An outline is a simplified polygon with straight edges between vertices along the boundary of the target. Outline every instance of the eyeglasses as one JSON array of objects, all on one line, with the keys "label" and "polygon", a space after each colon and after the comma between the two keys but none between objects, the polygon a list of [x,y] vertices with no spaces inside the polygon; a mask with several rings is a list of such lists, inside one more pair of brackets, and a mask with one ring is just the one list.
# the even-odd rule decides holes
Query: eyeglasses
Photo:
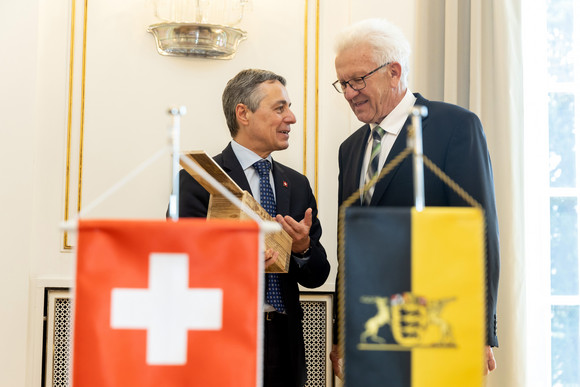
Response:
[{"label": "eyeglasses", "polygon": [[345,93],[348,84],[354,91],[359,91],[365,88],[366,84],[365,79],[367,78],[382,68],[386,66],[392,62],[387,62],[363,76],[361,77],[355,78],[348,81],[343,81],[337,80],[332,84],[338,93]]}]

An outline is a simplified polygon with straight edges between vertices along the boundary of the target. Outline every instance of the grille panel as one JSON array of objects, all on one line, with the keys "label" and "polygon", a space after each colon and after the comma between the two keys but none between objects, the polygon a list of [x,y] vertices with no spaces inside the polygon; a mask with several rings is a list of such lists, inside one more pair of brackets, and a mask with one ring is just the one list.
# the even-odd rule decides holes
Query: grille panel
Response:
[{"label": "grille panel", "polygon": [[[70,387],[70,379],[71,349],[72,293],[66,289],[48,289],[46,298],[47,324],[45,343],[45,386],[58,387]],[[301,294],[301,303],[304,313],[303,325],[305,344],[308,379],[306,387],[322,387],[331,386],[331,368],[328,356],[331,344],[331,312],[332,300],[331,295],[322,293],[315,294]]]},{"label": "grille panel", "polygon": [[49,289],[47,292],[47,326],[45,348],[45,386],[60,387],[66,387],[70,386],[70,382],[69,378],[70,372],[71,346],[71,324],[72,308],[71,293],[67,290],[55,290]]},{"label": "grille panel", "polygon": [[313,296],[301,296],[301,304],[304,312],[303,327],[306,355],[307,371],[308,377],[306,387],[325,387],[330,385],[328,382],[330,363],[329,365],[328,354],[330,351],[330,335],[329,330],[332,327],[327,322],[330,316],[329,309],[330,305],[330,296]]}]

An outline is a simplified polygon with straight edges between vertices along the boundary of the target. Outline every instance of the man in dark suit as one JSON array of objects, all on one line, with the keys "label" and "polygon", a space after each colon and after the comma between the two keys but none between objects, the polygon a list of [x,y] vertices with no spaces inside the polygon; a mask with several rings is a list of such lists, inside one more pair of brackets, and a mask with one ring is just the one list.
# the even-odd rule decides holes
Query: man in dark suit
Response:
[{"label": "man in dark suit", "polygon": [[[251,69],[242,71],[229,81],[222,95],[224,114],[233,139],[223,151],[213,158],[243,190],[248,190],[266,210],[271,209],[277,220],[292,238],[292,255],[288,273],[274,275],[268,274],[266,303],[264,309],[264,386],[303,386],[306,381],[306,369],[302,322],[303,313],[300,305],[298,284],[310,288],[320,287],[326,280],[330,270],[325,251],[320,241],[322,231],[317,215],[317,205],[307,178],[294,170],[274,161],[270,155],[274,151],[286,149],[289,145],[290,125],[297,121],[290,108],[290,102],[285,86],[285,78],[268,71]],[[180,174],[179,212],[181,217],[206,217],[210,194],[183,169]],[[273,287],[278,287],[282,301],[281,305],[268,298]],[[270,266],[278,257],[272,251],[266,251],[265,266]],[[261,177],[256,163],[265,164],[272,170]],[[273,195],[271,206],[266,204],[263,194],[268,189]],[[271,277],[276,278],[277,285],[271,285]]]},{"label": "man in dark suit", "polygon": [[[385,20],[371,19],[354,24],[341,33],[337,42],[335,64],[338,80],[333,84],[338,92],[343,94],[357,118],[365,124],[343,142],[339,151],[339,205],[359,189],[406,147],[408,115],[414,105],[426,106],[429,114],[423,121],[423,153],[483,206],[486,219],[486,297],[487,305],[486,360],[485,369],[487,373],[496,368],[492,347],[497,345],[495,312],[499,277],[499,234],[491,163],[481,122],[474,113],[457,106],[441,102],[428,101],[419,94],[413,94],[407,87],[407,77],[409,70],[410,45],[399,29]],[[370,190],[368,195],[361,195],[357,205],[413,207],[414,203],[412,159],[408,157]],[[426,170],[424,179],[425,191],[425,206],[464,206],[469,205],[429,170]],[[331,355],[336,371],[340,372],[336,349]],[[381,168],[372,168],[373,160]]]}]

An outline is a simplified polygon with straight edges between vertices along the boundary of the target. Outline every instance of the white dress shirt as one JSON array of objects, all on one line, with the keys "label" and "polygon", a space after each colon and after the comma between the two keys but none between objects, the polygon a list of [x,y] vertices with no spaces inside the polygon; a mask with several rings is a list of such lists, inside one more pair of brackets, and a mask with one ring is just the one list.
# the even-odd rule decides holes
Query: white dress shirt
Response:
[{"label": "white dress shirt", "polygon": [[[232,139],[231,143],[232,149],[242,168],[246,176],[255,200],[261,204],[260,197],[260,177],[257,171],[253,168],[253,164],[263,159],[261,157],[249,149],[241,145]],[[270,168],[269,179],[270,177],[270,183],[275,199],[276,195],[274,181],[272,171]],[[272,167],[273,162],[270,154],[266,159],[270,162]]]},{"label": "white dress shirt", "polygon": [[[262,160],[261,157],[249,149],[241,145],[232,139],[231,143],[232,149],[242,168],[245,174],[251,189],[254,194],[254,199],[261,204],[260,191],[260,176],[253,166],[255,162]],[[310,256],[309,254],[303,257],[290,256],[296,261],[300,268],[309,260]],[[270,183],[275,199],[276,195],[272,169],[270,169]],[[264,302],[264,311],[266,312],[275,311],[274,307]],[[266,159],[273,165],[273,161],[270,154]]]},{"label": "white dress shirt", "polygon": [[[401,130],[407,119],[412,107],[415,105],[416,98],[408,88],[406,94],[396,107],[384,118],[380,124],[374,123],[370,124],[371,132],[377,125],[386,131],[381,142],[381,151],[379,159],[379,174],[382,169],[387,158]],[[363,200],[362,189],[365,183],[365,178],[367,171],[370,157],[372,150],[373,137],[371,134],[368,139],[365,154],[361,168],[360,186],[361,190],[361,200]],[[375,187],[373,186],[369,190],[372,196]]]}]

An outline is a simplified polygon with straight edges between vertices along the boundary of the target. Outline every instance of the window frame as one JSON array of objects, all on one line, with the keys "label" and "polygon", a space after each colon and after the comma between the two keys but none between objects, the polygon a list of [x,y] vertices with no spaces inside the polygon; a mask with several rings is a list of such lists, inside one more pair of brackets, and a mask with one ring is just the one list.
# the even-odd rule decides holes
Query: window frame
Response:
[{"label": "window frame", "polygon": [[[580,288],[577,296],[551,296],[550,206],[552,197],[572,196],[577,198],[577,222],[580,220],[580,59],[574,62],[574,80],[576,85],[551,82],[547,75],[548,70],[547,13],[547,0],[530,0],[521,8],[522,12],[524,108],[524,193],[525,227],[524,231],[525,243],[525,292],[526,314],[525,318],[526,356],[524,360],[527,384],[552,386],[551,353],[551,317],[553,305],[569,305],[580,306]],[[548,94],[555,92],[572,92],[575,96],[576,158],[576,188],[562,188],[550,187],[549,150],[549,125]],[[574,21],[578,28],[574,28],[575,58],[580,58],[580,4],[574,3]],[[580,234],[577,240],[580,245]],[[576,230],[580,230],[578,222]]]}]

